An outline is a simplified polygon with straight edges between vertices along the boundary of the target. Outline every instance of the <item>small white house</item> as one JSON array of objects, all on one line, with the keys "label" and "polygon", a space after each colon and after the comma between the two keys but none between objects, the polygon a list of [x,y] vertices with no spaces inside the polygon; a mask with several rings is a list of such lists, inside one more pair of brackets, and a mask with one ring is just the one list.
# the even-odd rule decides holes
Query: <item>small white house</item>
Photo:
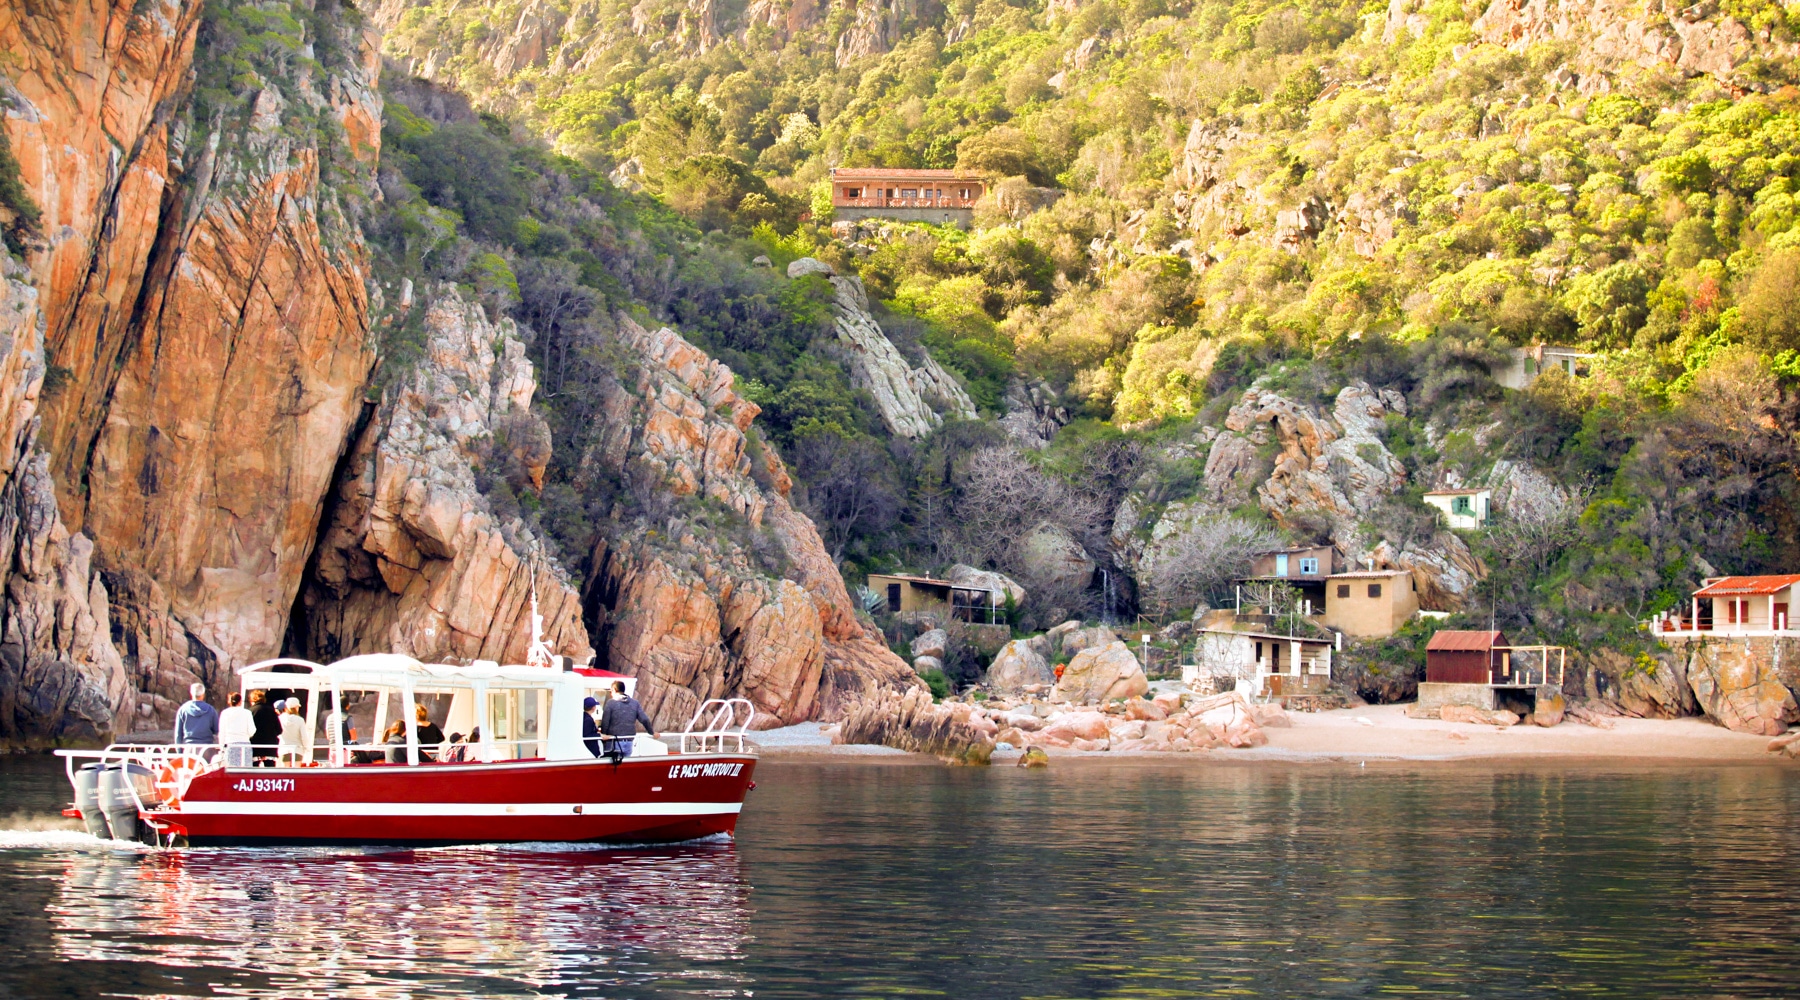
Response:
[{"label": "small white house", "polygon": [[1568,348],[1540,344],[1535,346],[1512,349],[1509,365],[1495,375],[1496,382],[1508,389],[1522,390],[1532,383],[1540,374],[1552,368],[1561,369],[1571,378],[1586,374],[1588,360],[1598,355]]},{"label": "small white house", "polygon": [[1424,502],[1442,511],[1451,527],[1457,529],[1477,529],[1486,525],[1491,517],[1491,490],[1486,488],[1474,489],[1436,490],[1423,494]]},{"label": "small white house", "polygon": [[1197,635],[1193,663],[1183,666],[1183,682],[1191,690],[1202,690],[1209,685],[1219,691],[1236,690],[1253,699],[1279,698],[1284,696],[1322,693],[1330,682],[1335,640],[1257,632],[1243,632],[1221,629],[1204,629]]}]

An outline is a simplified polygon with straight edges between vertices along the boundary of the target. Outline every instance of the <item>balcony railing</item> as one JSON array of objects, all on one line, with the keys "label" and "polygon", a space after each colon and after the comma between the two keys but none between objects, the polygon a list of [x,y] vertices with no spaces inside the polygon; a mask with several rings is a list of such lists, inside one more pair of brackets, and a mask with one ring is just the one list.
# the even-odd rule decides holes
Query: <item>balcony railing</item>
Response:
[{"label": "balcony railing", "polygon": [[941,198],[862,197],[856,198],[835,197],[832,204],[836,208],[898,208],[921,209],[973,209],[977,198],[961,198],[947,195]]}]

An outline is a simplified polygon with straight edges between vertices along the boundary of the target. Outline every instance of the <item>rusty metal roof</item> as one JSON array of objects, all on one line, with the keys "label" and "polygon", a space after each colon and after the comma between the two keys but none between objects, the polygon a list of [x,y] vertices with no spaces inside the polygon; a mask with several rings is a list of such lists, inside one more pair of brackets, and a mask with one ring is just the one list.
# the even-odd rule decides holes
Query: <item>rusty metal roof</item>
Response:
[{"label": "rusty metal roof", "polygon": [[1440,630],[1432,635],[1427,645],[1427,651],[1488,651],[1497,646],[1505,645],[1504,634],[1498,631],[1478,630]]},{"label": "rusty metal roof", "polygon": [[1753,576],[1728,576],[1712,580],[1694,593],[1694,597],[1743,596],[1771,595],[1800,583],[1800,574]]}]

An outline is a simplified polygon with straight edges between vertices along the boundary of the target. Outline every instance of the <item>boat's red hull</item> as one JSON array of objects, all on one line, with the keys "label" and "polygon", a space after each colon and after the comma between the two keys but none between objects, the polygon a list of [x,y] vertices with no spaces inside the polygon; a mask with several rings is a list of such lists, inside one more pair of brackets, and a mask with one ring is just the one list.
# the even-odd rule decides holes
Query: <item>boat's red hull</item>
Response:
[{"label": "boat's red hull", "polygon": [[754,756],[734,754],[689,754],[612,761],[535,761],[407,766],[368,765],[343,768],[224,768],[195,777],[176,809],[152,813],[149,818],[194,846],[236,844],[445,844],[503,842],[675,842],[733,831],[756,765]]}]

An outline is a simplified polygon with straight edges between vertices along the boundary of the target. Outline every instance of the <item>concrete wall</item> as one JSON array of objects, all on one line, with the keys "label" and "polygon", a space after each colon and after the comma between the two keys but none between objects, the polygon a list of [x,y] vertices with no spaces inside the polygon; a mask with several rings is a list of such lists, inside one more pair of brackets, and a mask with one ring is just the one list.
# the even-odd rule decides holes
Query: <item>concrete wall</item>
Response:
[{"label": "concrete wall", "polygon": [[967,229],[972,223],[973,209],[941,208],[873,208],[833,207],[833,219],[840,221],[858,221],[866,219],[890,219],[896,221],[954,225]]},{"label": "concrete wall", "polygon": [[[1489,711],[1504,709],[1523,715],[1536,711],[1539,706],[1544,706],[1544,712],[1554,711],[1556,721],[1562,718],[1561,688],[1557,685],[1543,685],[1530,688],[1499,689],[1485,684],[1468,684],[1423,682],[1418,685],[1418,700],[1406,710],[1411,718],[1439,718],[1442,708],[1449,705],[1464,705]],[[1555,721],[1543,721],[1542,725],[1553,725]]]}]

